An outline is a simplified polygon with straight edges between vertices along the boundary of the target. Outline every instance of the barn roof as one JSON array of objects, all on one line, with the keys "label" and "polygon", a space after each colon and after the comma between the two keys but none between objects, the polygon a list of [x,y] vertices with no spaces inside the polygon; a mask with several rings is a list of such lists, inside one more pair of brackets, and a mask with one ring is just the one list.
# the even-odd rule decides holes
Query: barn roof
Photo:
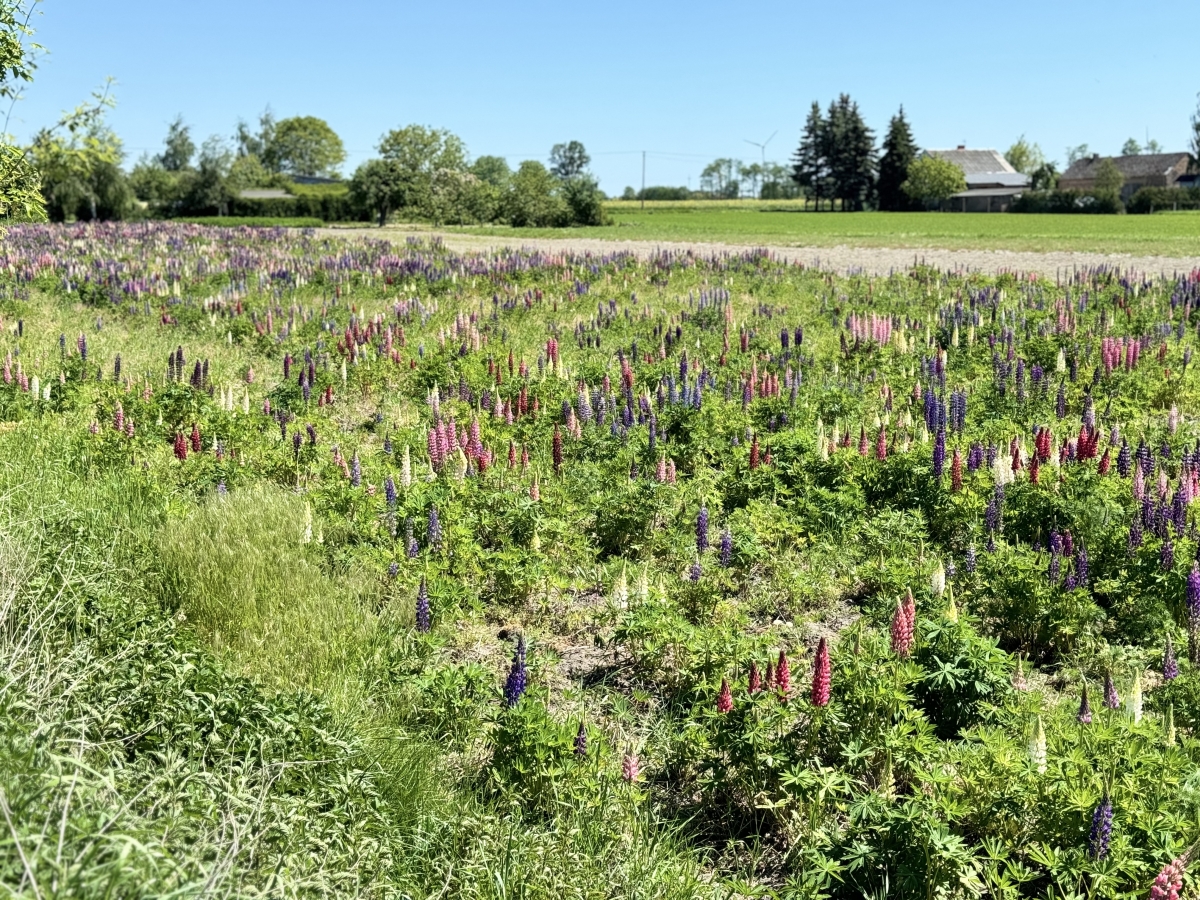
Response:
[{"label": "barn roof", "polygon": [[1016,171],[1000,153],[992,149],[968,149],[960,147],[955,149],[934,149],[923,151],[928,155],[951,162],[960,167],[966,176],[1003,173],[1012,173]]},{"label": "barn roof", "polygon": [[1094,155],[1075,161],[1062,175],[1062,179],[1090,179],[1095,177],[1096,171],[1105,158],[1111,158],[1116,167],[1126,179],[1161,176],[1188,159],[1188,153],[1179,152],[1160,154],[1144,154],[1108,157]]}]

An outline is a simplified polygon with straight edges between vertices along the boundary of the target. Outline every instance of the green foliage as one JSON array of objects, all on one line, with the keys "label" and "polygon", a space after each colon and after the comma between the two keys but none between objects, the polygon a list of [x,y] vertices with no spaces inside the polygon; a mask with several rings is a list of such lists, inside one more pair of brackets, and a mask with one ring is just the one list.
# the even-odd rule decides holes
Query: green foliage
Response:
[{"label": "green foliage", "polygon": [[324,120],[311,116],[300,116],[283,119],[273,123],[273,128],[262,149],[262,160],[268,170],[289,175],[317,177],[334,177],[347,156],[341,139]]},{"label": "green foliage", "polygon": [[1023,135],[1005,152],[1004,157],[1016,171],[1031,176],[1047,164],[1044,154],[1039,145],[1027,141]]},{"label": "green foliage", "polygon": [[909,165],[908,176],[900,187],[909,198],[928,207],[936,205],[956,193],[966,190],[966,182],[962,169],[952,162],[926,154]]},{"label": "green foliage", "polygon": [[913,137],[902,106],[898,113],[890,120],[888,130],[882,145],[883,153],[880,159],[877,189],[879,210],[901,211],[913,208],[912,199],[902,191],[902,186],[907,179],[909,167],[917,156],[918,148]]}]

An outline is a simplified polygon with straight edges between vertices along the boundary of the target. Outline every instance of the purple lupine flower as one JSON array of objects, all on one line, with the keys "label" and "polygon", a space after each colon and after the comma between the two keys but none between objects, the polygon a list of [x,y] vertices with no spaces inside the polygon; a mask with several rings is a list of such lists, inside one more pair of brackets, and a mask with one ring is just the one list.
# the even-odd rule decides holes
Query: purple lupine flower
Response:
[{"label": "purple lupine flower", "polygon": [[1094,811],[1089,838],[1089,857],[1095,861],[1101,861],[1105,859],[1108,853],[1113,823],[1114,810],[1111,800],[1107,793]]},{"label": "purple lupine flower", "polygon": [[980,469],[984,460],[984,449],[980,443],[976,442],[970,446],[967,457],[967,469],[969,473],[974,473]]},{"label": "purple lupine flower", "polygon": [[694,583],[699,581],[702,574],[702,570],[700,560],[697,558],[691,565],[689,571],[689,580]]},{"label": "purple lupine flower", "polygon": [[1173,494],[1171,512],[1171,521],[1177,537],[1182,537],[1185,531],[1187,522],[1187,506],[1182,489],[1177,488]]},{"label": "purple lupine flower", "polygon": [[1120,476],[1124,478],[1129,477],[1132,471],[1132,451],[1127,441],[1122,440],[1121,446],[1118,453],[1117,460],[1117,469]]},{"label": "purple lupine flower", "polygon": [[528,674],[526,662],[526,646],[524,636],[519,635],[513,659],[504,687],[504,704],[509,708],[515,707],[526,690]]},{"label": "purple lupine flower", "polygon": [[1185,596],[1187,616],[1187,627],[1189,639],[1189,659],[1194,666],[1200,665],[1200,566],[1194,563],[1187,578]]},{"label": "purple lupine flower", "polygon": [[356,450],[351,461],[351,480],[352,486],[357,487],[361,486],[362,474],[361,463]]},{"label": "purple lupine flower", "polygon": [[934,478],[940,480],[944,472],[946,447],[945,449],[945,440],[946,436],[944,427],[938,427],[936,434],[933,452],[933,472]]},{"label": "purple lupine flower", "polygon": [[1056,531],[1052,531],[1050,537],[1049,542],[1050,558],[1047,576],[1051,585],[1057,586],[1061,579],[1061,563],[1062,541],[1060,534]]},{"label": "purple lupine flower", "polygon": [[1130,525],[1127,543],[1129,556],[1133,556],[1135,551],[1142,546],[1143,540],[1143,529],[1142,520],[1139,515],[1135,515]]},{"label": "purple lupine flower", "polygon": [[423,576],[417,593],[415,615],[417,630],[421,633],[429,633],[431,624],[430,606],[426,580]]},{"label": "purple lupine flower", "polygon": [[1082,686],[1080,706],[1077,714],[1077,721],[1081,724],[1091,724],[1093,717],[1089,701],[1086,682]]},{"label": "purple lupine flower", "polygon": [[1065,382],[1060,382],[1056,398],[1056,415],[1059,420],[1063,419],[1066,415],[1066,399]]},{"label": "purple lupine flower", "polygon": [[316,446],[317,442],[317,433],[314,426],[309,422],[306,426],[306,430],[310,446]]},{"label": "purple lupine flower", "polygon": [[384,482],[386,504],[390,508],[395,508],[397,501],[397,493],[394,481],[392,477],[388,476]]},{"label": "purple lupine flower", "polygon": [[974,573],[976,566],[976,553],[974,545],[969,545],[964,554],[964,571],[969,574]]},{"label": "purple lupine flower", "polygon": [[227,495],[227,487],[224,479],[220,479],[218,483],[216,490],[218,495],[223,496]]},{"label": "purple lupine flower", "polygon": [[293,433],[292,439],[294,456],[298,459],[298,457],[302,444],[302,437],[299,431]]},{"label": "purple lupine flower", "polygon": [[730,565],[732,557],[733,545],[733,541],[731,533],[727,526],[722,532],[720,540],[719,551],[719,558],[721,567],[726,568]]},{"label": "purple lupine flower", "polygon": [[1169,538],[1163,541],[1160,550],[1160,568],[1164,571],[1170,571],[1174,565],[1174,549],[1172,543]]},{"label": "purple lupine flower", "polygon": [[709,538],[708,534],[709,518],[708,512],[706,506],[701,506],[696,521],[695,532],[697,552],[702,554],[709,548]]},{"label": "purple lupine flower", "polygon": [[1106,672],[1104,684],[1104,706],[1109,709],[1117,709],[1120,705],[1119,697],[1113,680],[1110,672]]},{"label": "purple lupine flower", "polygon": [[586,727],[581,719],[579,726],[574,742],[574,753],[577,758],[582,759],[586,758],[588,745]]},{"label": "purple lupine flower", "polygon": [[1168,633],[1166,640],[1162,667],[1163,677],[1165,681],[1171,681],[1178,677],[1179,671],[1178,665],[1171,638]]},{"label": "purple lupine flower", "polygon": [[394,561],[389,564],[388,571],[388,578],[393,578],[397,577],[399,570],[399,562]]},{"label": "purple lupine flower", "polygon": [[1089,563],[1086,548],[1081,544],[1076,558],[1075,571],[1077,582],[1080,587],[1086,587],[1088,583],[1089,572],[1088,567]]},{"label": "purple lupine flower", "polygon": [[440,549],[442,541],[442,531],[438,511],[436,505],[430,507],[428,516],[427,537],[427,542],[430,547]]}]

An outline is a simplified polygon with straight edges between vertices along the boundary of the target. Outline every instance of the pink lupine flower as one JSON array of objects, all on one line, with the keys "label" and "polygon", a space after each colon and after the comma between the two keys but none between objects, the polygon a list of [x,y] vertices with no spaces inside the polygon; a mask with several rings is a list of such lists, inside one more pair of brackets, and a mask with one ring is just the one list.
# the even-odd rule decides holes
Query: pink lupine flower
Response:
[{"label": "pink lupine flower", "polygon": [[629,783],[633,783],[638,779],[640,771],[640,760],[637,754],[630,749],[624,755],[622,765],[622,776],[623,780]]}]

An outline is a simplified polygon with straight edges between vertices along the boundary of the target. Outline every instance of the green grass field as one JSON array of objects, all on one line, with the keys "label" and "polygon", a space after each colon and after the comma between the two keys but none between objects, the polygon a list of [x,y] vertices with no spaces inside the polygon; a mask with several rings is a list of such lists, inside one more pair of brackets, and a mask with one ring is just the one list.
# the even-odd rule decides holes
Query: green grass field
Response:
[{"label": "green grass field", "polygon": [[[636,203],[619,201],[608,204],[615,226],[571,229],[571,236],[637,240],[721,242],[760,245],[885,247],[1090,252],[1164,256],[1200,256],[1200,214],[1180,213],[1143,216],[1122,216],[917,213],[806,213],[799,202],[709,201],[647,203],[644,210]],[[563,237],[563,229],[466,228],[469,233],[494,234],[498,231],[524,237]]]}]

